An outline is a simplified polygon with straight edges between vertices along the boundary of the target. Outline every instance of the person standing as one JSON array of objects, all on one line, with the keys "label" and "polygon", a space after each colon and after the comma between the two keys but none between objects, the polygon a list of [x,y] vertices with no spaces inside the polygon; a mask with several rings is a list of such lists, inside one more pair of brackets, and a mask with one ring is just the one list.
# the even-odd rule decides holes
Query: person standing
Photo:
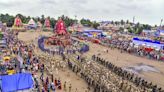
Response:
[{"label": "person standing", "polygon": [[69,92],[71,92],[72,87],[71,83],[69,87]]},{"label": "person standing", "polygon": [[77,87],[75,91],[76,92],[78,92]]},{"label": "person standing", "polygon": [[66,80],[64,83],[64,92],[66,92],[67,91],[66,86]]}]

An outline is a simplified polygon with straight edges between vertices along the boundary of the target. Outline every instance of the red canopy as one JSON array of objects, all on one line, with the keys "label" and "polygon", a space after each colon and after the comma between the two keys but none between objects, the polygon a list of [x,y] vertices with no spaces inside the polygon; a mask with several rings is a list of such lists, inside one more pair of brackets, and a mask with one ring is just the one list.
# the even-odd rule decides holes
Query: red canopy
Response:
[{"label": "red canopy", "polygon": [[145,48],[145,51],[150,52],[154,50],[151,48]]}]

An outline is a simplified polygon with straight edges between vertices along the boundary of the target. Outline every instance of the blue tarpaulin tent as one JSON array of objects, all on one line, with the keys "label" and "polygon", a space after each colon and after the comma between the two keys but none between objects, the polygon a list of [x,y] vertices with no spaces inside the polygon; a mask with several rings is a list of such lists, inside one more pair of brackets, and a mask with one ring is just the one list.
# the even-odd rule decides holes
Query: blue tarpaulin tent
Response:
[{"label": "blue tarpaulin tent", "polygon": [[89,37],[94,37],[94,35],[92,34],[96,33],[97,38],[98,36],[101,37],[103,36],[102,33],[104,31],[100,30],[96,30],[92,29],[94,30],[86,30],[82,31],[82,35],[83,34]]},{"label": "blue tarpaulin tent", "polygon": [[1,82],[2,92],[12,92],[16,91],[21,90],[29,89],[33,87],[33,82],[32,75],[29,73],[20,73],[12,75],[7,75],[1,76],[2,82],[1,80],[2,84]]},{"label": "blue tarpaulin tent", "polygon": [[144,39],[145,40],[137,38],[133,38],[133,40],[132,40],[134,44],[141,45],[145,44],[143,45],[148,46],[152,46],[158,49],[162,49],[163,51],[164,47],[164,44],[159,41],[156,41]]},{"label": "blue tarpaulin tent", "polygon": [[84,30],[83,33],[90,32],[97,32],[102,33],[104,31],[100,30]]}]

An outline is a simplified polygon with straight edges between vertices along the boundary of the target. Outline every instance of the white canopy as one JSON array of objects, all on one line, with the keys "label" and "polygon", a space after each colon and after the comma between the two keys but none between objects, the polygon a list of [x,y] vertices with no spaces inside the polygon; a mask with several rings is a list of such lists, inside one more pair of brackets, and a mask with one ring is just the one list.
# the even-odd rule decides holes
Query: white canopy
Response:
[{"label": "white canopy", "polygon": [[36,24],[34,20],[33,21],[32,17],[28,23],[28,25],[35,25]]}]

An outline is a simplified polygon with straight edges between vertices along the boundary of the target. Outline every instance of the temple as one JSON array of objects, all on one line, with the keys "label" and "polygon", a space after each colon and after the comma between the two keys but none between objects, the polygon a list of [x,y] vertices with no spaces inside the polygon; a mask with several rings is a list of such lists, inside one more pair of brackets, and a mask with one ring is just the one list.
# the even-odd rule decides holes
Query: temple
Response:
[{"label": "temple", "polygon": [[20,20],[19,16],[16,16],[15,20],[14,21],[14,25],[13,23],[12,30],[15,31],[25,31],[25,28],[23,24],[21,18]]},{"label": "temple", "polygon": [[50,28],[51,27],[50,24],[50,20],[47,18],[46,17],[44,24],[45,28]]},{"label": "temple", "polygon": [[64,21],[60,18],[57,22],[55,26],[55,28],[54,32],[58,34],[59,35],[65,35],[67,33],[66,28]]},{"label": "temple", "polygon": [[71,44],[70,36],[66,30],[66,27],[64,21],[60,18],[57,22],[54,29],[54,35],[50,37],[45,41],[47,45],[48,44],[62,46],[66,47],[66,46]]},{"label": "temple", "polygon": [[19,16],[17,16],[14,21],[14,25],[12,26],[19,28],[23,26],[21,19],[20,20]]}]

